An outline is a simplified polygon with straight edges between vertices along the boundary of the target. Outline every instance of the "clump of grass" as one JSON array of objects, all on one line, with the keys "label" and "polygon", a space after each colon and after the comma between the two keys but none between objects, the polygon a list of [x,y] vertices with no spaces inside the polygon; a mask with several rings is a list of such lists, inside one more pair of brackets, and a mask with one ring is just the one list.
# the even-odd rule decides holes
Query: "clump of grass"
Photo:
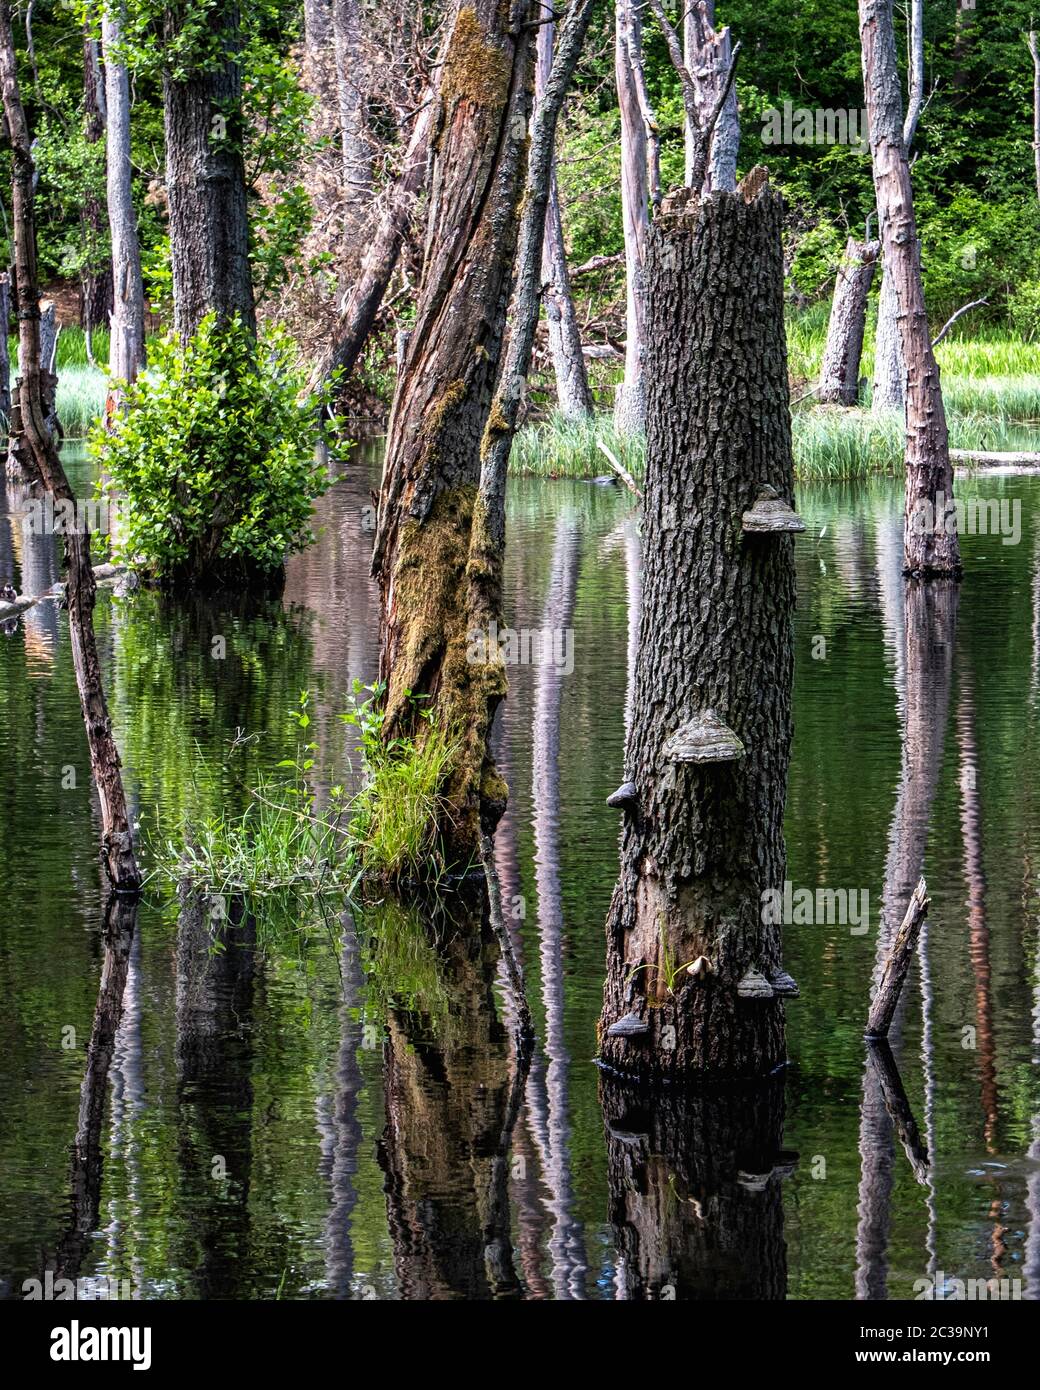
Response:
[{"label": "clump of grass", "polygon": [[819,407],[795,412],[792,417],[792,437],[796,477],[808,480],[860,478],[872,474],[896,473],[903,467],[904,429],[902,412],[897,411],[874,414],[868,411],[850,410],[839,407]]},{"label": "clump of grass", "polygon": [[431,709],[422,710],[422,732],[418,738],[383,741],[384,712],[381,703],[385,688],[382,683],[367,688],[355,680],[352,707],[342,718],[357,730],[366,783],[353,802],[349,830],[366,872],[388,880],[437,878],[444,867],[437,842],[437,828],[445,805],[441,792],[457,746],[437,722]]},{"label": "clump of grass", "polygon": [[107,378],[105,373],[88,365],[59,367],[56,405],[59,419],[66,438],[71,439],[85,438],[103,411],[107,392]]},{"label": "clump of grass", "polygon": [[632,474],[642,474],[645,449],[644,438],[622,434],[615,428],[612,417],[605,413],[578,420],[554,412],[546,421],[524,427],[517,435],[511,451],[510,467],[513,472],[548,478],[563,477],[585,479],[608,474],[610,467],[600,445],[604,445]]}]

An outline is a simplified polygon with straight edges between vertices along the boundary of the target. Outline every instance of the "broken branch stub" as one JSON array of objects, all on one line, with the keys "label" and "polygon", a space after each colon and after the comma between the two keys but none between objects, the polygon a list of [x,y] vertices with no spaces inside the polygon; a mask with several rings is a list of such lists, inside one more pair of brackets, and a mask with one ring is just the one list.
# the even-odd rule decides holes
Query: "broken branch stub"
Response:
[{"label": "broken branch stub", "polygon": [[909,966],[915,951],[929,903],[925,879],[921,877],[912,895],[908,908],[891,949],[874,999],[869,1012],[866,1037],[871,1038],[887,1037]]}]

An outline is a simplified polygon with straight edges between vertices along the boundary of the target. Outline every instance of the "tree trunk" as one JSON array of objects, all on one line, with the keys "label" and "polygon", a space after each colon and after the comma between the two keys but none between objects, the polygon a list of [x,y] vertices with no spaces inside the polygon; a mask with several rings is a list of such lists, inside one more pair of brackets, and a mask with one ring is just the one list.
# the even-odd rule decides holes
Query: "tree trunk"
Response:
[{"label": "tree trunk", "polygon": [[372,149],[368,133],[363,90],[365,71],[362,49],[362,12],[360,0],[333,0],[332,14],[343,177],[348,221],[358,222],[368,206],[372,182]]},{"label": "tree trunk", "polygon": [[[40,365],[40,321],[34,205],[34,171],[29,134],[18,87],[15,54],[8,0],[0,0],[0,81],[14,163],[12,212],[21,368],[19,383],[19,426],[40,478],[55,499],[74,502],[73,494],[45,420]],[[115,891],[137,892],[142,881],[136,863],[117,750],[111,730],[93,626],[95,582],[91,566],[89,533],[65,535],[64,541],[68,578],[67,594],[72,655],[102,822],[102,860]]]},{"label": "tree trunk", "polygon": [[384,295],[398,261],[416,199],[425,182],[430,141],[436,114],[432,100],[417,114],[403,169],[362,262],[359,274],[346,301],[337,326],[337,339],[332,349],[328,370],[341,369],[345,378],[350,376],[369,336]]},{"label": "tree trunk", "polygon": [[109,372],[116,381],[131,383],[145,363],[144,324],[144,298],[137,222],[132,197],[132,175],[130,159],[130,100],[127,68],[117,58],[125,9],[121,6],[106,6],[102,15],[102,34],[108,119],[107,132],[107,197],[112,246],[112,274],[114,290],[110,343]]},{"label": "tree trunk", "polygon": [[10,318],[11,306],[9,273],[0,273],[0,413],[6,430],[10,428],[12,399],[11,395],[10,364],[8,338],[10,327]]},{"label": "tree trunk", "polygon": [[875,413],[904,408],[904,380],[905,372],[898,319],[899,305],[894,276],[886,267],[883,271],[879,294],[875,336],[874,377],[871,406]]},{"label": "tree trunk", "polygon": [[[556,383],[558,411],[567,418],[581,418],[593,415],[594,403],[589,386],[581,339],[572,297],[562,225],[554,159],[551,173],[542,252],[542,296],[548,327],[549,342]],[[551,68],[555,33],[555,23],[546,22],[538,29],[535,100],[537,110],[543,99]]]},{"label": "tree trunk", "polygon": [[781,1183],[797,1159],[781,1149],[784,1111],[783,1078],[731,1090],[668,1088],[651,1099],[636,1096],[603,1076],[600,1091],[606,1126],[610,1220],[615,1230],[618,1252],[618,1298],[632,1301],[783,1300],[787,1293],[787,1267]]},{"label": "tree trunk", "polygon": [[1035,181],[1038,199],[1040,199],[1040,45],[1036,31],[1030,30],[1027,40],[1033,64],[1034,73],[1033,86],[1033,146]]},{"label": "tree trunk", "polygon": [[[875,341],[874,385],[871,409],[879,412],[903,408],[905,371],[898,319],[899,303],[893,276],[886,272],[883,277],[879,299]],[[923,0],[910,0],[907,110],[903,125],[903,142],[908,157],[913,143],[919,119],[925,104]]]},{"label": "tree trunk", "polygon": [[616,0],[615,69],[621,127],[620,143],[622,212],[626,271],[626,349],[624,377],[618,389],[615,410],[615,425],[623,434],[638,434],[645,426],[643,367],[645,308],[644,251],[649,222],[648,141],[630,56],[633,48],[641,45],[641,25],[631,0]]},{"label": "tree trunk", "polygon": [[823,357],[818,398],[822,404],[857,405],[859,393],[859,377],[868,297],[880,248],[879,242],[861,243],[850,237],[842,261],[838,268],[827,336]]},{"label": "tree trunk", "polygon": [[[710,118],[727,78],[733,55],[731,36],[728,27],[716,32],[714,28],[715,14],[714,0],[688,4],[683,13],[683,49],[685,66],[693,78],[698,119],[694,122],[688,115],[684,123],[685,163],[685,184],[690,186],[695,177],[695,166],[701,158],[698,128],[703,129]],[[736,170],[740,139],[739,114],[735,82],[730,87],[711,136],[711,148],[702,191],[733,191],[736,187]]]},{"label": "tree trunk", "polygon": [[[255,334],[256,323],[249,257],[249,232],[245,175],[241,146],[242,132],[239,10],[233,0],[219,0],[208,16],[210,34],[221,61],[177,79],[169,69],[164,72],[163,91],[175,328],[186,343],[211,310],[223,321],[237,314],[246,328]],[[168,40],[177,35],[176,19],[167,15]]]},{"label": "tree trunk", "polygon": [[671,195],[648,235],[648,412],[642,611],[633,721],[627,741],[621,871],[607,919],[607,972],[600,1036],[602,1062],[617,1073],[646,1078],[767,1074],[784,1059],[783,995],[794,984],[781,974],[781,929],[763,908],[766,890],[782,890],[785,876],[783,821],[791,733],[792,621],[795,581],[791,531],[803,525],[785,505],[794,491],[784,329],[780,199],[757,168],[738,189],[672,209]]},{"label": "tree trunk", "polygon": [[[93,190],[88,188],[81,213],[81,218],[87,259],[82,276],[81,325],[88,335],[98,328],[107,326],[112,309],[113,285],[111,263],[100,251],[107,232],[105,207]],[[106,124],[106,91],[97,39],[85,30],[83,41],[85,137],[88,143],[95,144],[105,138]]]},{"label": "tree trunk", "polygon": [[900,337],[906,369],[906,502],[904,526],[905,569],[922,577],[959,576],[961,569],[957,531],[947,526],[943,506],[953,498],[953,479],[944,406],[924,302],[919,243],[914,214],[912,189],[903,133],[900,90],[893,25],[892,0],[859,0],[864,81],[871,142],[873,173],[886,271],[891,276],[898,303]]},{"label": "tree trunk", "polygon": [[[412,736],[425,727],[412,695],[427,695],[441,727],[457,739],[457,752],[445,793],[442,839],[449,860],[470,861],[477,849],[481,828],[492,830],[505,803],[505,786],[495,774],[486,743],[492,717],[505,688],[504,668],[497,659],[480,665],[468,661],[470,619],[467,586],[475,500],[481,473],[481,441],[489,415],[502,344],[525,163],[532,47],[529,0],[516,0],[507,11],[494,0],[477,0],[458,9],[442,68],[424,267],[415,320],[392,409],[372,565],[382,590],[381,676],[387,683],[385,737]],[[477,538],[481,558],[487,553],[482,537]]]}]

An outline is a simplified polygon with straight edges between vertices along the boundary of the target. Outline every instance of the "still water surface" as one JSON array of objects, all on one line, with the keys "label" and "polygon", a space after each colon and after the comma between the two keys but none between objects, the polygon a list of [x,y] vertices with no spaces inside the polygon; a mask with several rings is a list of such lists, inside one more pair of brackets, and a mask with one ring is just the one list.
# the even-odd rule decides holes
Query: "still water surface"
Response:
[{"label": "still water surface", "polygon": [[[0,779],[6,849],[0,860],[0,1287],[9,1298],[49,1266],[92,1283],[115,1277],[143,1298],[475,1297],[612,1298],[639,1290],[617,1223],[626,1199],[607,1149],[632,1137],[606,1134],[593,1058],[604,961],[603,921],[616,870],[617,816],[603,802],[619,783],[640,564],[631,499],[610,486],[522,481],[511,484],[507,617],[514,627],[571,629],[574,671],[516,668],[498,732],[498,755],[512,792],[496,851],[539,1036],[527,1084],[515,1088],[506,1003],[495,966],[442,923],[438,948],[421,925],[370,912],[358,927],[334,912],[302,934],[261,918],[232,925],[224,952],[213,955],[193,910],[154,892],[141,907],[127,957],[124,1008],[99,1113],[99,1153],[69,1167],[104,952],[96,822],[64,614],[43,603],[0,641]],[[769,1289],[792,1298],[913,1297],[920,1279],[1018,1278],[1023,1298],[1040,1296],[1040,523],[1040,479],[1024,475],[962,484],[964,491],[1021,502],[1021,541],[967,536],[960,604],[922,672],[906,650],[899,485],[886,481],[798,490],[809,531],[799,538],[795,732],[787,827],[791,887],[845,889],[866,919],[786,927],[784,961],[802,988],[789,1007],[782,1173],[726,1189],[748,1223],[772,1222]],[[353,739],[338,717],[354,679],[374,678],[377,625],[365,521],[373,470],[360,459],[321,503],[319,542],[291,562],[284,599],[259,611],[170,604],[151,594],[100,599],[96,624],[132,803],[146,828],[243,804],[243,785],[294,747],[287,712],[310,690],[325,786],[343,778]],[[915,1171],[879,1100],[861,1038],[886,902],[923,868],[933,900],[928,935],[892,1044],[909,1105],[932,1163]],[[29,541],[0,515],[0,579],[37,593],[59,578],[54,547]],[[687,1222],[717,1219],[669,1173],[662,1189],[682,1216],[661,1212],[664,1288]],[[738,1266],[749,1254],[727,1243],[724,1215],[715,1258]]]}]

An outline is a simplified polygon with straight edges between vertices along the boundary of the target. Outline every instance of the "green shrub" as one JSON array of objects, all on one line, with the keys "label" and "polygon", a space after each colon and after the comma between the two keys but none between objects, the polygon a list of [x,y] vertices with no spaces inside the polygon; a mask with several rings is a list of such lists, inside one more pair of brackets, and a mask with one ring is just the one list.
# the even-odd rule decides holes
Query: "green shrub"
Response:
[{"label": "green shrub", "polygon": [[209,315],[185,348],[171,335],[151,345],[149,369],[125,391],[126,409],[112,433],[97,425],[89,443],[111,493],[120,495],[123,524],[117,550],[166,584],[227,584],[276,575],[287,557],[310,541],[311,503],[328,485],[324,467],[316,461],[325,398],[303,398],[304,377],[292,363],[289,340],[276,330],[256,341],[237,320],[221,325]]}]

